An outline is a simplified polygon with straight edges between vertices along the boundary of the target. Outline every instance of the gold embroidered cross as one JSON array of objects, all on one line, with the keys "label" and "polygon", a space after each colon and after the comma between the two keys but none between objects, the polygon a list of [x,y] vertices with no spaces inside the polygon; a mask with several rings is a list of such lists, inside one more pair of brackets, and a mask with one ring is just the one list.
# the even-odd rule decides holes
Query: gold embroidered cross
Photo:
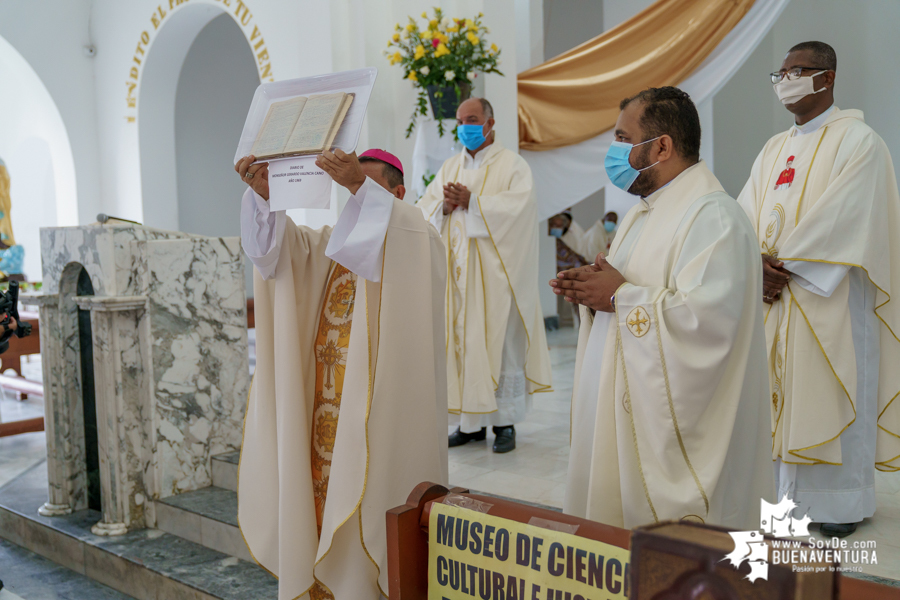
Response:
[{"label": "gold embroidered cross", "polygon": [[649,323],[649,318],[645,310],[641,307],[637,307],[631,311],[628,316],[626,322],[630,332],[637,337],[641,337],[649,331],[649,325],[645,328],[643,327]]}]

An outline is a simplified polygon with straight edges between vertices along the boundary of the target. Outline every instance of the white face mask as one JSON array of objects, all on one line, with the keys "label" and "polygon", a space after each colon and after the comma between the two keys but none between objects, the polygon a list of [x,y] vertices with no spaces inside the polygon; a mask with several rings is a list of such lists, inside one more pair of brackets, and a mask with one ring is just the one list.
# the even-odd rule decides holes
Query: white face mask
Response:
[{"label": "white face mask", "polygon": [[827,89],[823,86],[820,90],[814,90],[813,77],[827,71],[823,70],[806,77],[801,77],[795,80],[790,80],[785,77],[778,83],[773,85],[775,92],[779,99],[784,105],[793,104],[800,100],[808,95],[819,93]]}]

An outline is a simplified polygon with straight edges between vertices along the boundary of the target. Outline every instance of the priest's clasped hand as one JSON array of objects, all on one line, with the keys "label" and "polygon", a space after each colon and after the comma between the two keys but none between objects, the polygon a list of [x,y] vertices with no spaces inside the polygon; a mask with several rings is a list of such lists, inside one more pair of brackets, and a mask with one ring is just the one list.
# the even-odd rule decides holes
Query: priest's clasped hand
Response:
[{"label": "priest's clasped hand", "polygon": [[788,284],[791,278],[790,272],[783,268],[784,263],[769,255],[762,254],[763,272],[763,299],[765,303],[770,304],[780,299],[783,288]]},{"label": "priest's clasped hand", "polygon": [[448,214],[458,207],[467,210],[471,196],[471,192],[462,184],[452,182],[444,185],[443,189],[444,195],[444,206],[443,210],[444,214]]},{"label": "priest's clasped hand", "polygon": [[551,280],[550,284],[555,294],[564,296],[567,302],[583,305],[596,311],[607,312],[614,312],[614,308],[610,303],[611,298],[622,284],[627,283],[623,275],[608,263],[604,255],[599,253],[594,264],[567,270],[559,273],[556,279]]},{"label": "priest's clasped hand", "polygon": [[268,201],[269,197],[268,168],[268,163],[252,164],[257,159],[252,155],[241,158],[235,165],[235,171],[240,175],[241,179],[261,197]]},{"label": "priest's clasped hand", "polygon": [[335,182],[346,188],[355,195],[366,180],[356,153],[348,154],[337,148],[334,153],[327,150],[317,157],[316,164],[332,177]]}]

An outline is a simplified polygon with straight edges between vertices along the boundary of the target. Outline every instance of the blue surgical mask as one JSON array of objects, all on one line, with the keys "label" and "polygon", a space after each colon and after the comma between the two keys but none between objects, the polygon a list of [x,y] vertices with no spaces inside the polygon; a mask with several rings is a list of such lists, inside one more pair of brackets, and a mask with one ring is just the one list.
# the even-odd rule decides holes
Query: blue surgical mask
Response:
[{"label": "blue surgical mask", "polygon": [[614,222],[610,221],[606,221],[604,224],[604,228],[606,232],[610,233],[614,230],[616,225]]},{"label": "blue surgical mask", "polygon": [[639,170],[632,167],[629,160],[630,155],[632,148],[657,140],[660,136],[637,144],[630,144],[616,141],[612,142],[605,158],[605,168],[611,182],[617,187],[627,192],[642,171],[649,169],[659,163],[659,161],[649,166]]},{"label": "blue surgical mask", "polygon": [[550,231],[550,235],[556,238],[560,238],[564,235],[562,234],[564,233],[562,228],[551,228]]},{"label": "blue surgical mask", "polygon": [[476,124],[459,124],[456,129],[457,135],[459,139],[469,151],[474,151],[486,142],[483,130],[484,126]]}]

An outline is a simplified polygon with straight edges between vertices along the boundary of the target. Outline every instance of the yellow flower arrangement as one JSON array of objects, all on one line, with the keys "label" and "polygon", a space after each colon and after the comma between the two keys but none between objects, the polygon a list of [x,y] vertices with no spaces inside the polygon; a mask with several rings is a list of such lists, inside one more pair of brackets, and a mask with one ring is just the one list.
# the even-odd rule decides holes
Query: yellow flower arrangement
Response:
[{"label": "yellow flower arrangement", "polygon": [[[417,115],[428,116],[428,93],[433,94],[432,102],[440,118],[446,108],[438,108],[447,90],[455,91],[458,99],[470,88],[478,72],[503,75],[497,67],[500,51],[495,44],[489,44],[484,40],[488,30],[481,21],[483,14],[479,13],[474,19],[446,18],[441,9],[435,8],[430,18],[426,10],[421,15],[424,23],[411,16],[406,25],[396,24],[388,42],[388,48],[396,51],[385,50],[385,55],[391,65],[398,64],[403,67],[405,79],[412,82],[418,90],[416,108],[406,133],[410,136],[414,128]],[[443,122],[438,119],[438,132],[443,135]]]}]

